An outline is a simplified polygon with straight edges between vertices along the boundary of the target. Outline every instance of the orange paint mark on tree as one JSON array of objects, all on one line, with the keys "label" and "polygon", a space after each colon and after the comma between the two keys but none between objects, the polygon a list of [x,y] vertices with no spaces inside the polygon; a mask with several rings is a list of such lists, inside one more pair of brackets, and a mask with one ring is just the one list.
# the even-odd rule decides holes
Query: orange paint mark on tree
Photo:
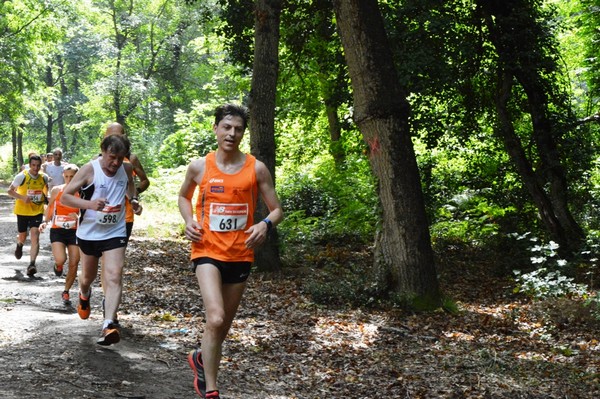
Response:
[{"label": "orange paint mark on tree", "polygon": [[369,151],[369,156],[371,156],[375,155],[380,152],[381,149],[379,140],[378,136],[374,136],[374,137],[366,139],[370,152]]}]

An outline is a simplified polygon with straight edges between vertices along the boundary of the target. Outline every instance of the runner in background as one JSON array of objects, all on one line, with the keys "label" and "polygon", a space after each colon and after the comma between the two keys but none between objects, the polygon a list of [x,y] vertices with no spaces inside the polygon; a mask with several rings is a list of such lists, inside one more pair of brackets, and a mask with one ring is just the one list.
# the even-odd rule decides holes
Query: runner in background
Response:
[{"label": "runner in background", "polygon": [[[62,299],[65,304],[70,304],[70,290],[75,280],[80,259],[80,255],[79,248],[76,241],[76,230],[78,225],[79,213],[79,209],[66,206],[62,204],[61,199],[65,186],[72,180],[79,168],[74,164],[68,164],[64,166],[63,175],[64,183],[53,188],[50,193],[49,203],[45,213],[45,220],[40,227],[40,232],[42,232],[49,226],[51,227],[50,232],[50,240],[55,264],[54,269],[56,276],[62,276],[65,262],[66,262],[68,252],[68,270],[62,295]],[[80,195],[76,192],[75,196]]]},{"label": "runner in background", "polygon": [[[127,241],[127,235],[125,223],[125,201],[128,196],[135,211],[141,212],[141,207],[136,196],[131,164],[122,162],[130,150],[130,142],[125,136],[111,135],[104,138],[101,144],[101,156],[84,165],[65,188],[62,197],[62,203],[67,206],[81,209],[80,225],[77,229],[77,242],[81,251],[81,272],[79,278],[79,303],[77,308],[80,318],[85,319],[89,318],[91,311],[90,301],[92,293],[92,284],[97,277],[99,261],[103,257],[105,301],[105,315],[101,335],[97,341],[98,345],[110,345],[120,341],[120,327],[115,321],[122,294],[122,277]],[[80,198],[74,195],[80,191]]]},{"label": "runner in background", "polygon": [[23,252],[23,247],[29,233],[30,235],[31,244],[30,253],[30,263],[27,269],[27,275],[32,279],[37,272],[36,263],[36,259],[39,252],[39,227],[42,222],[46,198],[48,194],[48,177],[41,170],[41,156],[30,154],[29,163],[29,168],[16,175],[7,192],[9,196],[16,199],[15,203],[14,212],[17,216],[17,227],[18,233],[15,254],[16,259],[21,259]]},{"label": "runner in background", "polygon": [[48,175],[50,179],[49,182],[49,191],[51,191],[53,187],[64,184],[63,169],[66,164],[67,163],[62,161],[62,157],[63,153],[60,148],[55,148],[52,154],[53,156],[53,161],[50,161],[42,165],[42,171]]},{"label": "runner in background", "polygon": [[[124,162],[132,164],[134,181],[136,183],[136,197],[150,186],[150,182],[141,163],[136,155],[130,152],[125,157]],[[134,214],[141,215],[141,209],[140,207],[138,213],[135,213],[129,199],[126,200],[125,217],[127,233],[127,238],[129,239],[132,233],[134,221]],[[114,122],[108,125],[105,131],[104,137],[111,135],[117,135],[126,136],[123,126],[120,123]],[[100,270],[101,278],[101,285],[104,291],[104,276],[103,269],[102,266]],[[118,325],[118,316],[115,316],[114,322]],[[105,307],[103,299],[103,310]]]}]

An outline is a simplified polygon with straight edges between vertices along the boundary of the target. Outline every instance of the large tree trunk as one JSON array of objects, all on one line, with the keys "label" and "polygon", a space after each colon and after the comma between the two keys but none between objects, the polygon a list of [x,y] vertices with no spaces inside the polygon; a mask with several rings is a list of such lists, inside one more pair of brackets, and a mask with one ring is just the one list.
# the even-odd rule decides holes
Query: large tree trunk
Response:
[{"label": "large tree trunk", "polygon": [[381,231],[376,240],[375,255],[375,268],[379,282],[385,284],[385,288],[399,293],[429,307],[440,306],[440,295],[418,169],[409,130],[409,106],[398,79],[384,28],[384,23],[376,0],[334,0],[334,8],[352,83],[355,109],[354,118],[370,149],[370,162],[379,184],[379,194],[383,212]]},{"label": "large tree trunk", "polygon": [[[275,149],[274,126],[278,72],[278,53],[281,5],[281,0],[257,0],[255,12],[255,46],[253,70],[249,103],[250,117],[250,135],[251,152],[266,165],[275,181]],[[273,229],[266,243],[255,252],[255,264],[258,270],[265,271],[273,271],[281,269],[281,262],[279,251],[277,229]],[[254,216],[259,221],[269,212],[261,199]]]}]

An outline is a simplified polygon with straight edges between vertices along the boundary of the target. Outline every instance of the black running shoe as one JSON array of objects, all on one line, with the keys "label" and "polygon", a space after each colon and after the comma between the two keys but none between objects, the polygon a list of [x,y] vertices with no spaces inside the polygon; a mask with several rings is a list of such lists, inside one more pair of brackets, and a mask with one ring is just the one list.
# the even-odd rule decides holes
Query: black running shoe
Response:
[{"label": "black running shoe", "polygon": [[36,273],[37,273],[37,269],[35,265],[35,263],[30,263],[30,264],[27,268],[27,275],[31,278],[33,278]]},{"label": "black running shoe", "polygon": [[[194,388],[201,398],[206,398],[206,384],[203,366],[202,362],[201,351],[198,349],[189,352],[188,357],[188,362],[194,373]],[[218,391],[216,398],[219,398]],[[211,398],[215,398],[214,396]]]},{"label": "black running shoe", "polygon": [[23,244],[19,243],[17,243],[15,251],[15,257],[17,260],[22,258],[23,250]]}]

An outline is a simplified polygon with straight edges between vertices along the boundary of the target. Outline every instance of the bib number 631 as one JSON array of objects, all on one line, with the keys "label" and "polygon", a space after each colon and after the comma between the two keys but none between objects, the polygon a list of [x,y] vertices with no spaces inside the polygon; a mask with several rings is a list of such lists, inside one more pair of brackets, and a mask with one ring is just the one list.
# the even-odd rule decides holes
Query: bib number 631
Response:
[{"label": "bib number 631", "polygon": [[249,213],[247,204],[234,204],[212,203],[210,209],[209,219],[210,221],[210,231],[225,232],[243,230],[246,228]]}]

